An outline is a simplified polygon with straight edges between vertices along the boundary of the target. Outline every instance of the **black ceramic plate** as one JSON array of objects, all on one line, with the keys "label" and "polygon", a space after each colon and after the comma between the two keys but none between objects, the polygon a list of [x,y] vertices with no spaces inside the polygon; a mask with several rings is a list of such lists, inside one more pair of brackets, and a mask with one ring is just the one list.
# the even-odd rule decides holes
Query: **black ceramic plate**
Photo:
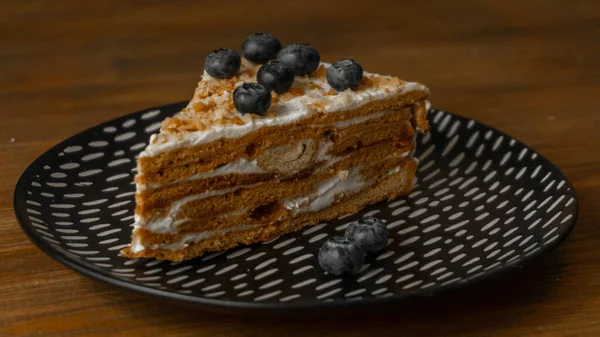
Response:
[{"label": "black ceramic plate", "polygon": [[[14,203],[17,217],[23,229],[43,251],[68,266],[88,276],[131,290],[208,307],[281,309],[302,307],[343,306],[403,299],[471,283],[490,276],[552,249],[568,235],[577,218],[577,199],[571,185],[557,168],[530,148],[503,133],[474,121],[438,110],[430,110],[431,135],[420,138],[417,155],[420,160],[417,185],[409,196],[371,206],[361,212],[286,235],[270,242],[238,248],[179,263],[154,260],[126,259],[118,256],[119,250],[128,244],[133,221],[135,157],[145,146],[151,134],[158,130],[160,121],[180,110],[185,104],[179,103],[132,114],[92,128],[70,138],[45,153],[26,169],[16,186]],[[370,259],[357,277],[344,279],[324,275],[317,265],[316,252],[329,236],[341,234],[349,222],[364,215],[374,215],[384,220],[390,230],[390,239],[386,249]]]}]

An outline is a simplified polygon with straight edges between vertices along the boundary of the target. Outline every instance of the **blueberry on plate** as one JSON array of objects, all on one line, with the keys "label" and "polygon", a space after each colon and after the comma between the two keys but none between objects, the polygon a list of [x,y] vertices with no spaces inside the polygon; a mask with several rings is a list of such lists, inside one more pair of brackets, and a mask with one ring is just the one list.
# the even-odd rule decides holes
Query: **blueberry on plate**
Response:
[{"label": "blueberry on plate", "polygon": [[241,65],[241,59],[238,53],[231,49],[225,48],[221,48],[210,53],[205,60],[205,69],[208,74],[214,78],[223,79],[231,78],[238,73]]},{"label": "blueberry on plate", "polygon": [[251,113],[263,116],[270,106],[271,104],[271,93],[263,85],[256,83],[244,83],[236,88],[233,93],[233,103],[237,110],[242,114]]},{"label": "blueberry on plate", "polygon": [[254,33],[245,39],[242,45],[242,55],[248,60],[255,63],[263,63],[276,58],[277,54],[281,48],[281,42],[271,34],[258,32],[259,33]]},{"label": "blueberry on plate", "polygon": [[358,63],[350,59],[343,59],[334,63],[327,71],[326,78],[329,85],[336,91],[343,91],[349,88],[355,91],[359,86],[363,76],[363,69]]},{"label": "blueberry on plate", "polygon": [[292,69],[279,61],[269,61],[260,68],[257,74],[257,82],[263,85],[268,90],[272,90],[278,93],[284,92],[290,88],[294,81],[294,73]]},{"label": "blueberry on plate", "polygon": [[304,75],[312,73],[319,67],[320,61],[320,55],[316,49],[306,44],[294,44],[283,47],[279,52],[277,56],[277,60],[293,69],[295,75]]},{"label": "blueberry on plate", "polygon": [[360,248],[344,237],[333,237],[324,243],[320,249],[318,255],[318,261],[321,268],[325,271],[333,275],[339,276],[356,274],[364,264],[365,254]]},{"label": "blueberry on plate", "polygon": [[367,216],[353,222],[348,226],[345,233],[345,237],[363,250],[366,254],[374,253],[384,248],[387,242],[389,234],[386,225],[380,220],[374,217]]}]

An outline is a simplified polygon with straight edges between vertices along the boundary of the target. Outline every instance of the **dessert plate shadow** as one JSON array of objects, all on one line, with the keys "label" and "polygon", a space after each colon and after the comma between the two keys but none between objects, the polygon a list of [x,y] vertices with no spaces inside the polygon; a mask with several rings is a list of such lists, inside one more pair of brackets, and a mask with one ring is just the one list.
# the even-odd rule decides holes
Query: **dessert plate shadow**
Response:
[{"label": "dessert plate shadow", "polygon": [[[383,303],[413,298],[467,285],[509,269],[553,249],[569,234],[577,219],[578,201],[572,186],[555,166],[526,145],[499,131],[474,121],[436,109],[429,110],[431,134],[419,138],[416,156],[420,161],[416,185],[409,196],[373,205],[358,213],[306,228],[265,243],[241,247],[182,262],[121,258],[117,253],[129,243],[134,207],[136,156],[146,145],[150,135],[158,130],[161,120],[178,112],[186,103],[177,103],[134,113],[89,129],[64,141],[36,159],[20,177],[14,196],[15,214],[22,228],[36,245],[50,256],[82,274],[126,289],[211,309],[238,311],[253,309],[291,309],[356,306]],[[368,260],[358,276],[344,279],[324,274],[318,266],[316,255],[321,244],[330,236],[342,234],[348,223],[364,215],[372,215],[384,220],[389,229],[390,239],[385,249]]]}]

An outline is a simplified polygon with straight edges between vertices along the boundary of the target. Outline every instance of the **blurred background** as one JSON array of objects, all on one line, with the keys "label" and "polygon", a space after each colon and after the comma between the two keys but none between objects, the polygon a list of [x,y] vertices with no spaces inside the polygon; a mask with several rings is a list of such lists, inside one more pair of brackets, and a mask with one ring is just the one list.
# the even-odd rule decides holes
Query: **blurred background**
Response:
[{"label": "blurred background", "polygon": [[[598,335],[598,220],[600,216],[600,137],[597,132],[600,126],[600,0],[466,0],[272,1],[159,1],[155,0],[57,1],[0,1],[0,286],[5,301],[0,301],[0,327],[9,326],[8,335],[23,335],[40,331],[60,334],[75,329],[99,336],[123,330],[135,335],[142,327],[161,328],[165,335],[189,332],[192,325],[207,335],[240,333],[247,336],[281,335],[281,331],[302,331],[309,322],[316,331],[360,335],[378,333],[380,327],[389,327],[390,336],[398,322],[398,316],[377,316],[368,325],[355,320],[333,325],[324,320],[294,321],[263,319],[258,326],[253,320],[200,314],[142,299],[100,283],[90,281],[45,256],[20,232],[12,211],[12,191],[19,176],[32,161],[56,143],[80,131],[119,116],[150,107],[189,99],[203,71],[204,60],[209,52],[222,46],[239,50],[245,36],[261,30],[273,34],[284,43],[309,43],[318,49],[323,61],[333,62],[342,57],[354,58],[368,71],[393,75],[430,86],[432,106],[470,117],[497,128],[528,144],[555,163],[572,181],[580,197],[581,217],[569,243],[525,274],[517,274],[519,287],[474,291],[458,311],[448,306],[417,310],[401,323],[403,331],[424,336],[437,334],[441,325],[449,334],[477,336],[554,335]],[[69,321],[58,322],[57,317],[68,317]]]},{"label": "blurred background", "polygon": [[[0,14],[2,31],[0,43],[0,98],[4,107],[0,114],[16,133],[24,132],[25,122],[35,114],[53,115],[36,133],[39,140],[55,142],[85,128],[114,117],[152,106],[189,99],[202,72],[204,59],[211,50],[221,47],[240,49],[242,40],[251,32],[264,31],[275,34],[284,44],[306,42],[320,50],[322,60],[332,62],[342,57],[353,57],[368,71],[394,75],[407,80],[419,81],[430,87],[434,106],[488,122],[526,141],[543,142],[537,131],[558,122],[567,123],[556,131],[565,136],[581,126],[571,124],[560,102],[570,102],[568,114],[576,114],[593,107],[575,98],[583,91],[592,96],[598,92],[600,73],[596,61],[599,57],[598,1],[496,1],[463,0],[403,1],[195,1],[119,1],[6,1]],[[536,128],[518,129],[524,123],[532,123]],[[517,117],[522,123],[510,124]]]}]

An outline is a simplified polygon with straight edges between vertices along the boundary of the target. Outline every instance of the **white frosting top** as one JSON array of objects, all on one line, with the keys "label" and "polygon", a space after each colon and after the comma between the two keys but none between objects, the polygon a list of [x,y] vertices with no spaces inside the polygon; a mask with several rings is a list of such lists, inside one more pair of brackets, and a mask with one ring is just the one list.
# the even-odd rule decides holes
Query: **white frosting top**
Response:
[{"label": "white frosting top", "polygon": [[[141,153],[139,157],[149,157],[179,148],[193,146],[213,141],[220,138],[237,138],[263,127],[289,124],[301,119],[307,118],[318,112],[334,112],[351,110],[373,101],[381,100],[392,95],[414,91],[429,91],[425,86],[414,82],[404,82],[394,77],[372,74],[365,71],[364,76],[369,84],[361,85],[357,91],[348,90],[335,93],[326,80],[324,74],[330,65],[322,62],[322,67],[313,75],[296,77],[294,84],[289,93],[280,95],[272,104],[266,116],[260,117],[250,114],[242,115],[232,107],[232,90],[246,81],[255,82],[254,72],[257,67],[244,60],[240,71],[242,75],[230,80],[222,80],[213,78],[205,72],[188,107],[174,117],[179,121],[173,125],[164,124],[159,135],[153,135],[147,148]],[[223,88],[223,81],[237,81]],[[198,109],[209,107],[207,112]],[[202,125],[201,129],[197,129],[196,125]],[[212,95],[206,95],[207,90]],[[231,121],[237,119],[237,124]]]}]

